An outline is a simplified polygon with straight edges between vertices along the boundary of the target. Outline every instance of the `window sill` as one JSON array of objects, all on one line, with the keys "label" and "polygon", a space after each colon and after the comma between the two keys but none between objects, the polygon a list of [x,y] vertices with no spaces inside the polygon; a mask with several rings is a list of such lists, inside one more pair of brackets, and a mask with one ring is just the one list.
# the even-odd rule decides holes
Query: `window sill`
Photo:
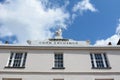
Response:
[{"label": "window sill", "polygon": [[106,67],[108,68],[104,67],[104,68],[92,67],[92,69],[111,69],[111,67]]},{"label": "window sill", "polygon": [[11,68],[22,69],[26,67],[13,67],[5,66],[5,68]]},{"label": "window sill", "polygon": [[59,67],[61,68],[54,67],[51,69],[65,69],[65,67]]}]

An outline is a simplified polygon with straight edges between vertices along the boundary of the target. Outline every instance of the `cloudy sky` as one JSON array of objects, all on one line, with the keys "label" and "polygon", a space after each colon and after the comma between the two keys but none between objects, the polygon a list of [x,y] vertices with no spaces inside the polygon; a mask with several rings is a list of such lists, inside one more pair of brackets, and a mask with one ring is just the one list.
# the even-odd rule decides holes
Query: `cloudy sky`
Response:
[{"label": "cloudy sky", "polygon": [[26,40],[42,40],[54,37],[54,31],[60,27],[61,27],[63,31],[63,36],[64,38],[68,38],[79,41],[82,40],[90,40],[92,45],[107,45],[109,41],[110,43],[111,41],[114,46],[116,44],[119,38],[120,28],[120,0],[0,0],[0,44],[5,43],[3,42],[8,41],[11,43],[19,43],[23,44],[26,43]]}]

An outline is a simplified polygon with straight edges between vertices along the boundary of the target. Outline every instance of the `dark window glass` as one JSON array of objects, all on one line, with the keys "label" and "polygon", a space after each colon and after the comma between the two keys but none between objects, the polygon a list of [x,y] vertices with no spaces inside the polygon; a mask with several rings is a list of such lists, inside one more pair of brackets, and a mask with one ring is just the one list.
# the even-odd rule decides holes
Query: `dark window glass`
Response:
[{"label": "dark window glass", "polygon": [[11,53],[9,60],[8,65],[7,67],[11,67],[15,68],[20,67],[25,67],[26,57],[27,57],[27,53]]},{"label": "dark window glass", "polygon": [[63,68],[63,54],[56,54],[54,55],[55,61],[54,67],[57,68]]},{"label": "dark window glass", "polygon": [[105,53],[91,53],[90,56],[91,60],[92,68],[109,68],[108,60]]}]

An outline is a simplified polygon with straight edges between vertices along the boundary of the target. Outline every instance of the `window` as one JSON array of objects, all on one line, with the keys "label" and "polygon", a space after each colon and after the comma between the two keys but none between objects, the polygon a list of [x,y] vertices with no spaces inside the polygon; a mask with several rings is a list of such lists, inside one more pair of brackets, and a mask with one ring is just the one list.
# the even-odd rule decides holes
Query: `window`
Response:
[{"label": "window", "polygon": [[65,80],[63,79],[52,79],[55,80]]},{"label": "window", "polygon": [[97,80],[115,80],[113,79],[94,79]]},{"label": "window", "polygon": [[20,78],[4,78],[1,80],[23,80]]},{"label": "window", "polygon": [[54,65],[53,69],[64,69],[63,62],[63,54],[61,53],[55,53],[54,56]]},{"label": "window", "polygon": [[96,68],[100,69],[105,68],[110,68],[110,66],[109,66],[107,57],[105,53],[91,53],[90,56],[91,60],[92,68]]},{"label": "window", "polygon": [[24,68],[25,66],[26,59],[27,55],[27,53],[17,52],[12,52],[9,59],[6,67],[19,68]]}]

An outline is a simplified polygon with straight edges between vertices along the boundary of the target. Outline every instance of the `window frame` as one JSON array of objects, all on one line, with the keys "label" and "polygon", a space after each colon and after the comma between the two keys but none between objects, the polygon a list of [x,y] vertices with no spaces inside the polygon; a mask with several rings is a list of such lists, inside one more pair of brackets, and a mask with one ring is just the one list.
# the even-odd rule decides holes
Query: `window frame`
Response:
[{"label": "window frame", "polygon": [[103,78],[101,79],[94,79],[97,80],[115,80],[113,79],[107,79],[109,78],[105,79],[107,78]]},{"label": "window frame", "polygon": [[2,78],[2,80],[22,80],[22,78]]},{"label": "window frame", "polygon": [[92,52],[91,51],[90,56],[91,61],[92,69],[111,69],[109,61],[106,53],[104,52]]},{"label": "window frame", "polygon": [[55,80],[65,80],[61,78],[59,78],[61,79],[57,78],[59,79],[52,79]]},{"label": "window frame", "polygon": [[10,52],[10,54],[6,65],[5,68],[25,68],[26,59],[27,57],[27,52]]},{"label": "window frame", "polygon": [[[54,52],[54,67],[52,67],[52,69],[65,69],[65,67],[64,67],[64,55],[63,52]],[[61,55],[58,57],[58,55]],[[57,56],[57,59],[56,56]],[[61,64],[61,65],[58,64]],[[62,66],[61,66],[62,65]]]}]

